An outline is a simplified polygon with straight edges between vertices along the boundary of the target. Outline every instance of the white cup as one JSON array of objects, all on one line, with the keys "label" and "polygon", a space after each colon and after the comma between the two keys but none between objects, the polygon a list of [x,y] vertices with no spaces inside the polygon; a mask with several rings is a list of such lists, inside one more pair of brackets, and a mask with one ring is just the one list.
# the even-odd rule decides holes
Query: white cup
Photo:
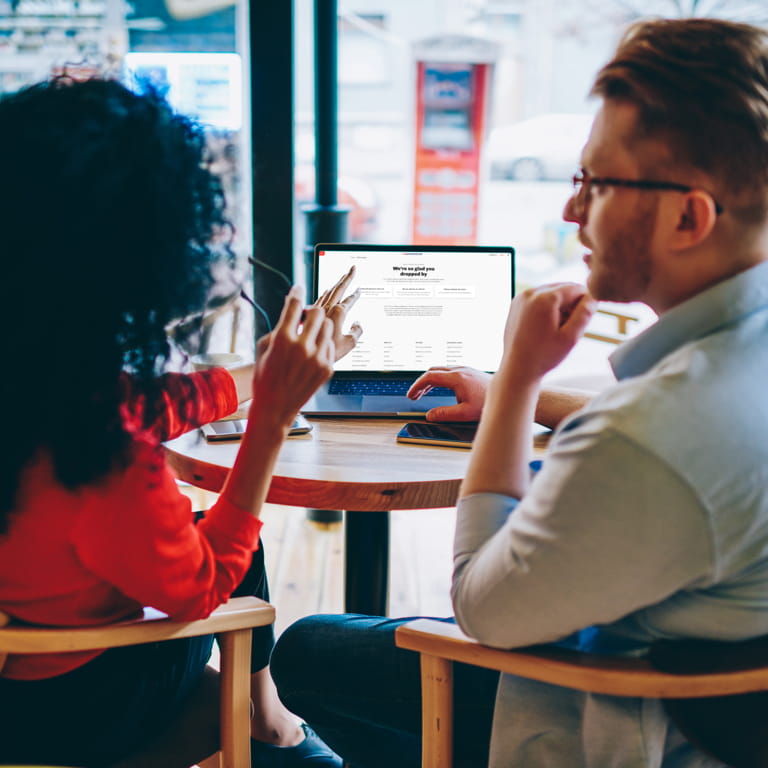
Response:
[{"label": "white cup", "polygon": [[232,368],[242,364],[244,359],[241,355],[233,353],[204,353],[195,355],[190,358],[193,367],[195,371],[204,370],[214,367]]}]

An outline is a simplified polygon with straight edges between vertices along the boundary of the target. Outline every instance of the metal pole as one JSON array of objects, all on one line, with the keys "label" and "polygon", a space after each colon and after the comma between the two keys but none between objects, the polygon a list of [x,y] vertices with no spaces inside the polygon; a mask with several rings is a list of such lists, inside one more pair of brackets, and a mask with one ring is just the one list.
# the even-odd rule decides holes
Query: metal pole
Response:
[{"label": "metal pole", "polygon": [[[314,283],[314,271],[313,258],[315,244],[325,242],[344,242],[347,237],[347,224],[348,206],[338,206],[337,193],[337,152],[338,136],[337,127],[338,93],[337,59],[338,17],[336,0],[314,0],[314,49],[315,71],[314,89],[315,115],[315,203],[302,207],[305,216],[306,238],[304,253],[307,291],[311,294]],[[307,514],[309,519],[318,523],[340,522],[343,516],[339,511],[310,509]],[[311,301],[314,297],[309,295],[306,300]]]},{"label": "metal pole", "polygon": [[314,0],[314,50],[315,72],[314,88],[315,104],[315,202],[302,208],[306,221],[306,241],[304,255],[308,291],[313,284],[313,249],[317,242],[344,242],[347,237],[347,215],[350,207],[338,205],[337,192],[338,171],[337,160],[338,133],[337,128],[338,97],[337,54],[337,0]]},{"label": "metal pole", "polygon": [[[282,2],[251,3],[249,17],[251,163],[254,255],[285,275],[289,283],[293,281],[294,205],[293,173],[294,153],[293,54],[293,0]],[[254,297],[270,319],[270,325],[274,324],[279,316],[288,286],[285,281],[267,270],[254,268]],[[257,314],[255,321],[255,334],[257,338],[268,330]]]},{"label": "metal pole", "polygon": [[337,152],[338,74],[337,5],[336,0],[315,0],[315,20],[314,39],[315,61],[315,132],[316,200],[319,206],[331,208],[337,204]]}]

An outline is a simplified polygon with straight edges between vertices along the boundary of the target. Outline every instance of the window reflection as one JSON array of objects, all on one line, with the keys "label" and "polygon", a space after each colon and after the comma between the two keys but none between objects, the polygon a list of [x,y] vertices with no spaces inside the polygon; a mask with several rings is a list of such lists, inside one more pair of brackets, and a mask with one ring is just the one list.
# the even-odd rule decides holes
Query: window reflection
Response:
[{"label": "window reflection", "polygon": [[[595,72],[609,57],[622,30],[632,21],[649,16],[717,15],[760,25],[768,25],[768,8],[763,0],[728,3],[700,0],[467,0],[344,0],[339,2],[339,174],[369,191],[368,227],[349,233],[349,239],[376,242],[409,242],[417,238],[413,223],[422,215],[425,227],[421,241],[512,245],[516,248],[518,288],[555,280],[583,280],[584,268],[574,226],[562,221],[561,214],[596,105],[586,99]],[[296,34],[297,174],[310,174],[313,160],[311,0],[296,0]],[[437,48],[441,40],[447,52],[438,64],[450,62],[454,72],[469,72],[470,62],[492,60],[487,108],[480,116],[469,109],[471,94],[458,105],[437,105],[429,96],[468,83],[444,76],[422,49],[426,43]],[[496,54],[486,59],[467,58],[457,39],[475,40],[496,48]],[[461,163],[477,151],[477,182],[461,189],[444,186],[469,176]],[[421,60],[429,76],[428,96],[419,103],[417,66]],[[627,311],[640,317],[631,330],[636,332],[653,320],[652,313],[633,305]],[[433,153],[435,164],[425,169],[419,151]],[[472,133],[480,117],[485,121],[476,147]],[[433,185],[419,190],[420,174]],[[604,358],[611,349],[603,344],[600,354]]]},{"label": "window reflection", "polygon": [[[248,273],[245,255],[251,251],[250,236],[249,189],[241,170],[244,156],[243,52],[238,50],[238,8],[229,0],[101,0],[0,0],[0,94],[16,91],[25,85],[64,73],[78,79],[99,75],[116,77],[140,91],[151,87],[161,92],[177,110],[198,119],[206,128],[215,170],[222,176],[234,234],[233,248],[238,255],[243,277]],[[242,313],[237,343],[247,352],[254,342],[250,313]],[[229,340],[212,338],[211,344],[229,344]]]}]

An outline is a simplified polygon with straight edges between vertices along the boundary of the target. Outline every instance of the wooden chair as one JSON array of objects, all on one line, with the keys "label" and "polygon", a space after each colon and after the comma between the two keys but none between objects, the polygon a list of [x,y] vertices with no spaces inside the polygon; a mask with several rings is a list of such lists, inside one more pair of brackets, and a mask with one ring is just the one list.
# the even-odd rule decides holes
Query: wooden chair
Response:
[{"label": "wooden chair", "polygon": [[628,326],[630,322],[638,322],[640,318],[620,312],[602,308],[597,309],[597,313],[603,315],[615,318],[617,323],[617,331],[615,334],[590,331],[585,332],[584,337],[603,342],[617,345],[628,339]]},{"label": "wooden chair", "polygon": [[[53,653],[118,647],[218,633],[221,655],[220,743],[219,763],[222,768],[250,768],[250,680],[251,632],[254,627],[271,624],[276,616],[273,606],[255,597],[236,597],[217,608],[208,618],[189,622],[172,621],[157,611],[146,608],[143,615],[134,620],[103,626],[68,628],[36,627],[12,623],[6,614],[0,613],[0,670],[9,653]],[[205,761],[206,766],[212,765],[210,759]]]},{"label": "wooden chair", "polygon": [[[239,289],[234,293],[211,300],[201,318],[180,321],[170,324],[166,330],[171,339],[187,354],[203,353],[209,351],[210,342],[214,327],[219,321],[231,316],[231,327],[229,335],[229,352],[234,353],[236,349],[241,317],[241,307],[239,301],[240,293]],[[186,343],[190,328],[200,332],[199,343],[192,348]]]},{"label": "wooden chair", "polygon": [[396,646],[419,652],[421,656],[422,714],[422,768],[450,768],[453,763],[453,685],[453,662],[461,662],[573,689],[609,695],[664,699],[668,713],[685,736],[697,746],[728,765],[744,768],[765,768],[768,764],[768,731],[765,727],[765,714],[768,708],[768,641],[765,637],[743,643],[671,642],[652,647],[650,658],[625,658],[597,656],[544,646],[508,651],[487,647],[468,637],[455,625],[427,619],[416,619],[396,629]]}]

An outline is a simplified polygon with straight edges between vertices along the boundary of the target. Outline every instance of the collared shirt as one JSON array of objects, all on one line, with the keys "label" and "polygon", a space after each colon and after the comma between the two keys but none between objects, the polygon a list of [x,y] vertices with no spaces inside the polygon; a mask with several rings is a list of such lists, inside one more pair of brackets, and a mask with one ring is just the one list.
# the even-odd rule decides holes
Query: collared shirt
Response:
[{"label": "collared shirt", "polygon": [[[619,381],[564,423],[554,436],[542,468],[522,501],[494,494],[476,494],[459,502],[455,541],[453,594],[457,623],[483,643],[504,648],[556,641],[600,653],[639,651],[658,638],[703,638],[736,640],[768,633],[768,376],[768,263],[763,263],[710,288],[663,315],[656,324],[614,352],[612,364]],[[491,762],[493,766],[697,766],[714,765],[686,744],[667,720],[659,702],[591,695],[505,676],[499,689]]]}]

